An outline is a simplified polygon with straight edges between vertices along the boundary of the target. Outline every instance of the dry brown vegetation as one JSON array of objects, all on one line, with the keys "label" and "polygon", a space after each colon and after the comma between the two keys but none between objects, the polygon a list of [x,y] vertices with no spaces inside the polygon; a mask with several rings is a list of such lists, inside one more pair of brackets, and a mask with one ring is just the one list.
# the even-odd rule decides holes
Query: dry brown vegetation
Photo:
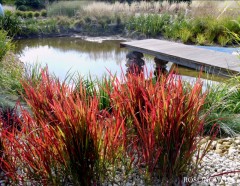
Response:
[{"label": "dry brown vegetation", "polygon": [[169,14],[182,13],[188,15],[192,17],[207,16],[212,16],[217,18],[225,16],[228,17],[237,17],[240,13],[240,3],[237,1],[194,1],[190,4],[186,3],[187,2],[175,3],[171,4],[166,1],[160,2],[147,2],[143,1],[141,2],[135,2],[129,5],[128,3],[121,3],[117,2],[112,4],[103,2],[95,2],[85,5],[82,10],[78,12],[78,15],[85,15],[97,17],[119,15],[130,15],[150,13],[171,13]]}]

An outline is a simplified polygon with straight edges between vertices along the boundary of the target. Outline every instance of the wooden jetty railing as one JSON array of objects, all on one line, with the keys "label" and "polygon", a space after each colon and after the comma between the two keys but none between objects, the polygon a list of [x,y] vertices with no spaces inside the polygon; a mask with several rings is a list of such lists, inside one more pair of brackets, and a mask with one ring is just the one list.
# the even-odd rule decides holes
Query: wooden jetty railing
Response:
[{"label": "wooden jetty railing", "polygon": [[151,39],[146,39],[144,40],[140,40],[128,42],[124,42],[120,43],[120,47],[124,47],[130,50],[147,54],[154,56],[159,59],[166,61],[172,62],[176,64],[199,70],[206,71],[204,72],[227,76],[235,75],[240,73],[240,57],[225,53],[206,49],[196,47],[179,43],[172,42],[163,40]]}]

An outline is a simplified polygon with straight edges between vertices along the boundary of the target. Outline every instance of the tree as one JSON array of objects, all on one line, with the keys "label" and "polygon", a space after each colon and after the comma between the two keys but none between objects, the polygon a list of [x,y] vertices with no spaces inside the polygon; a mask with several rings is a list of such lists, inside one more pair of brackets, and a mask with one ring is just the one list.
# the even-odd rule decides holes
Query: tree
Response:
[{"label": "tree", "polygon": [[17,10],[20,6],[24,6],[34,9],[41,9],[45,7],[45,2],[42,0],[16,0],[15,3]]}]

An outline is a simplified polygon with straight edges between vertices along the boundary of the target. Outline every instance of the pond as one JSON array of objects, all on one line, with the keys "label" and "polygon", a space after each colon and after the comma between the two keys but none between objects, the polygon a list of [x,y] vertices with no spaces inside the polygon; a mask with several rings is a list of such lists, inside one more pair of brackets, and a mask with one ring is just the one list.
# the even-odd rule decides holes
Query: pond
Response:
[{"label": "pond", "polygon": [[[103,75],[111,73],[120,76],[122,72],[125,73],[126,71],[125,62],[126,64],[126,55],[128,51],[119,47],[119,43],[124,41],[120,39],[116,40],[109,40],[109,38],[89,38],[85,39],[76,36],[74,37],[53,38],[33,39],[28,39],[20,40],[16,42],[16,53],[20,56],[20,60],[27,64],[32,64],[38,63],[43,66],[47,65],[50,72],[54,74],[61,79],[65,78],[67,74],[71,73],[79,73],[80,75],[85,77],[91,74],[91,77],[96,78],[94,77],[101,78]],[[187,68],[179,67],[179,73],[186,77],[196,77],[199,73],[195,71]],[[154,70],[153,58],[146,56],[145,58],[146,66],[148,71]],[[223,78],[207,74],[202,75],[206,78],[213,78],[217,81],[221,81],[221,79]],[[223,51],[223,47],[209,47],[209,49]],[[232,52],[235,50],[228,48],[225,52]],[[169,70],[171,65],[169,62],[168,66]]]},{"label": "pond", "polygon": [[[62,79],[69,73],[78,73],[82,76],[88,76],[90,73],[92,77],[96,77],[101,78],[103,75],[111,73],[113,74],[117,73],[120,74],[126,70],[125,61],[126,55],[128,51],[123,49],[119,49],[119,44],[122,40],[96,40],[91,39],[85,40],[81,38],[73,37],[65,37],[61,38],[55,38],[33,39],[26,39],[17,41],[16,46],[16,53],[20,55],[20,60],[27,64],[31,64],[38,63],[43,66],[47,65],[50,72],[54,73],[58,77]],[[152,66],[148,64],[149,68]]]}]

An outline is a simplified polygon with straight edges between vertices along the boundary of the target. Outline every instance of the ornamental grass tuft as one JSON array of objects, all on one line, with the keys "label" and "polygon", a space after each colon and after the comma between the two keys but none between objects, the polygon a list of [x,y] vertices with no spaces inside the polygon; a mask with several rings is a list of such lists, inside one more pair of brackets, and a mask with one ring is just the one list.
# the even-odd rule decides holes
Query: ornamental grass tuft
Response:
[{"label": "ornamental grass tuft", "polygon": [[[162,178],[163,184],[172,183],[177,179],[181,180],[184,175],[193,173],[197,171],[197,167],[201,160],[208,150],[211,143],[205,146],[201,154],[198,145],[200,139],[203,138],[204,126],[204,116],[200,116],[201,107],[203,107],[206,95],[202,93],[202,83],[199,79],[191,89],[186,89],[183,82],[180,77],[171,73],[167,77],[163,76],[158,79],[155,84],[152,80],[145,81],[143,76],[128,76],[125,80],[126,84],[116,83],[112,84],[113,91],[109,92],[110,98],[112,102],[112,110],[118,110],[122,117],[126,118],[125,127],[127,129],[126,146],[127,153],[134,159],[138,168],[147,174],[150,173],[150,177],[155,174]],[[210,134],[214,137],[219,129],[214,126]],[[195,160],[193,164],[193,159]]]},{"label": "ornamental grass tuft", "polygon": [[[20,110],[21,119],[17,120],[22,130],[11,130],[1,129],[2,148],[1,167],[11,184],[56,185],[70,184],[77,185],[97,185],[105,183],[115,183],[117,175],[121,169],[125,180],[132,171],[137,169],[149,182],[153,181],[152,176],[161,178],[162,184],[170,184],[182,180],[183,176],[197,173],[199,164],[211,145],[211,139],[201,151],[199,143],[203,137],[204,127],[204,116],[200,115],[206,96],[202,91],[202,83],[199,79],[191,88],[186,88],[180,77],[172,73],[167,76],[162,76],[155,81],[151,80],[152,76],[147,80],[141,75],[129,75],[121,80],[115,77],[111,79],[106,78],[99,82],[97,87],[92,86],[93,81],[87,83],[79,78],[77,86],[67,84],[66,80],[61,82],[58,78],[50,76],[47,69],[42,69],[41,77],[36,79],[26,78],[22,81],[25,99],[31,110],[30,112],[22,108]],[[215,125],[211,131],[210,136],[214,138],[218,129]]]},{"label": "ornamental grass tuft", "polygon": [[22,131],[12,131],[4,130],[1,132],[3,140],[4,158],[2,156],[3,170],[11,179],[11,181],[17,184],[25,184],[29,182],[34,184],[49,185],[55,185],[71,183],[75,185],[96,185],[101,181],[108,172],[107,165],[117,162],[116,159],[119,155],[118,149],[122,146],[122,133],[123,121],[120,117],[114,118],[102,110],[101,113],[98,107],[99,103],[96,96],[87,97],[86,90],[83,86],[79,86],[79,90],[77,93],[72,91],[73,89],[57,79],[52,77],[48,74],[47,70],[43,70],[38,84],[27,80],[23,80],[22,84],[24,88],[26,101],[32,110],[31,114],[22,108],[21,114],[21,121]]}]

